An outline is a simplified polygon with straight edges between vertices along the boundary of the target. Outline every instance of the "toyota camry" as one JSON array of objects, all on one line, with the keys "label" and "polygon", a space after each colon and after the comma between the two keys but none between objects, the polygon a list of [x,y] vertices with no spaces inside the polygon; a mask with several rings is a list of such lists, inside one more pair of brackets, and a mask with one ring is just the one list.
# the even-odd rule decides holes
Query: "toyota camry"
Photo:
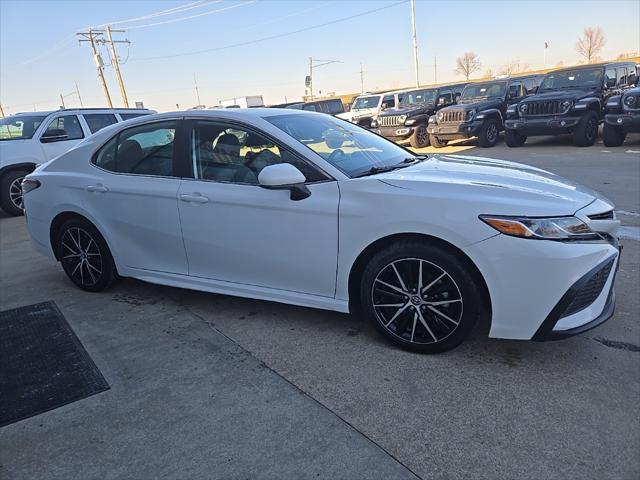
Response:
[{"label": "toyota camry", "polygon": [[458,155],[420,156],[354,124],[320,113],[274,109],[239,109],[183,112],[151,115],[106,127],[26,177],[22,185],[27,225],[35,248],[60,263],[68,278],[81,289],[94,292],[106,289],[122,276],[159,284],[363,315],[391,342],[408,350],[431,353],[448,350],[461,343],[480,319],[490,324],[489,337],[542,340],[566,337],[593,328],[612,316],[615,302],[613,283],[619,259],[618,226],[612,204],[594,191],[540,169],[505,161]]}]

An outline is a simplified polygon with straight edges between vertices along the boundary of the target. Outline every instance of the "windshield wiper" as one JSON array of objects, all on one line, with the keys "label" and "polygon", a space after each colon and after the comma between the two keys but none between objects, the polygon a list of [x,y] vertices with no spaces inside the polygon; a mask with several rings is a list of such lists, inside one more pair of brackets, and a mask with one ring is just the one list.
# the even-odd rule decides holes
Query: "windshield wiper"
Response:
[{"label": "windshield wiper", "polygon": [[417,155],[413,157],[408,157],[403,160],[400,163],[384,167],[380,167],[374,166],[369,169],[368,170],[354,176],[353,178],[357,178],[392,171],[398,169],[404,168],[414,163],[425,160],[428,158],[426,155]]}]

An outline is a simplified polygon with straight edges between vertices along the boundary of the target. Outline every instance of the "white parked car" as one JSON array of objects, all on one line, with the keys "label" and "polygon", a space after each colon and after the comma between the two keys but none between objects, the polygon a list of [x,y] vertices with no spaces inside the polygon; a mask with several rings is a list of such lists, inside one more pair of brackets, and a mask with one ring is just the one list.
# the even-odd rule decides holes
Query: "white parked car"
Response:
[{"label": "white parked car", "polygon": [[349,111],[337,114],[336,116],[353,123],[367,128],[371,128],[371,121],[377,118],[378,114],[382,111],[388,108],[394,108],[399,104],[403,93],[407,90],[401,90],[378,94],[362,94],[355,99]]},{"label": "white parked car", "polygon": [[70,280],[85,291],[101,291],[122,276],[160,284],[345,312],[362,312],[389,340],[406,349],[430,353],[452,349],[464,339],[480,317],[490,321],[490,336],[514,339],[550,339],[580,333],[610,318],[615,303],[613,284],[619,256],[617,228],[612,204],[592,191],[543,170],[504,161],[458,156],[421,157],[360,127],[328,115],[283,109],[239,109],[159,114],[108,127],[26,177],[23,186],[28,229],[36,249],[61,263]]},{"label": "white parked car", "polygon": [[155,111],[144,109],[63,109],[55,111],[20,113],[0,119],[0,206],[8,215],[22,215],[22,200],[20,184],[25,175],[33,171],[35,167],[67,151],[86,137],[106,126],[140,116],[155,113]]}]

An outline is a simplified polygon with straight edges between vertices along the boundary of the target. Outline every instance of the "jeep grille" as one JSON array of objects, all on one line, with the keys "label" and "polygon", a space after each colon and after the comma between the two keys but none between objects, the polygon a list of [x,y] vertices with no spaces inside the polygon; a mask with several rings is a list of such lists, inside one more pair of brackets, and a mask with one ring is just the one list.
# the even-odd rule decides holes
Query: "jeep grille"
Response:
[{"label": "jeep grille", "polygon": [[378,125],[383,127],[394,126],[399,126],[403,124],[400,121],[400,115],[388,115],[384,116],[379,116],[378,119]]},{"label": "jeep grille", "polygon": [[543,101],[532,101],[526,102],[527,108],[526,112],[519,111],[524,116],[550,115],[567,113],[562,109],[560,100],[547,100]]},{"label": "jeep grille", "polygon": [[438,120],[442,123],[460,123],[464,121],[465,111],[463,110],[453,110],[449,111],[442,111],[443,117],[442,115],[442,120]]}]

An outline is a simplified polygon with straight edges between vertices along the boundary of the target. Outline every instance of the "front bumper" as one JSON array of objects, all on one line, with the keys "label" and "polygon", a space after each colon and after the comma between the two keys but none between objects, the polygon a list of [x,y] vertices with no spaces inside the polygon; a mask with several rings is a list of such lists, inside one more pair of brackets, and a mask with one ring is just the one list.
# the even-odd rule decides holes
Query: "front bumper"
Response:
[{"label": "front bumper", "polygon": [[599,325],[612,316],[615,303],[613,287],[619,260],[619,248],[615,240],[610,243],[569,243],[544,240],[519,239],[500,234],[468,247],[468,252],[485,279],[491,299],[492,318],[489,336],[496,338],[546,340],[562,338],[580,333]]},{"label": "front bumper", "polygon": [[636,112],[632,113],[628,112],[627,113],[617,114],[609,114],[605,115],[605,123],[617,127],[621,127],[627,132],[636,133],[640,133],[640,112]]},{"label": "front bumper", "polygon": [[505,120],[505,129],[515,130],[520,134],[525,136],[548,135],[554,135],[567,133],[571,133],[580,121],[581,117],[577,116],[556,115],[554,116],[528,117]]},{"label": "front bumper", "polygon": [[484,122],[475,120],[470,122],[456,123],[446,123],[442,124],[434,123],[430,123],[427,128],[428,133],[436,137],[441,140],[453,140],[457,139],[470,138],[478,135],[483,123]]},{"label": "front bumper", "polygon": [[415,128],[414,126],[409,127],[400,125],[400,126],[379,127],[375,132],[386,138],[396,141],[400,141],[409,139],[413,135]]}]

